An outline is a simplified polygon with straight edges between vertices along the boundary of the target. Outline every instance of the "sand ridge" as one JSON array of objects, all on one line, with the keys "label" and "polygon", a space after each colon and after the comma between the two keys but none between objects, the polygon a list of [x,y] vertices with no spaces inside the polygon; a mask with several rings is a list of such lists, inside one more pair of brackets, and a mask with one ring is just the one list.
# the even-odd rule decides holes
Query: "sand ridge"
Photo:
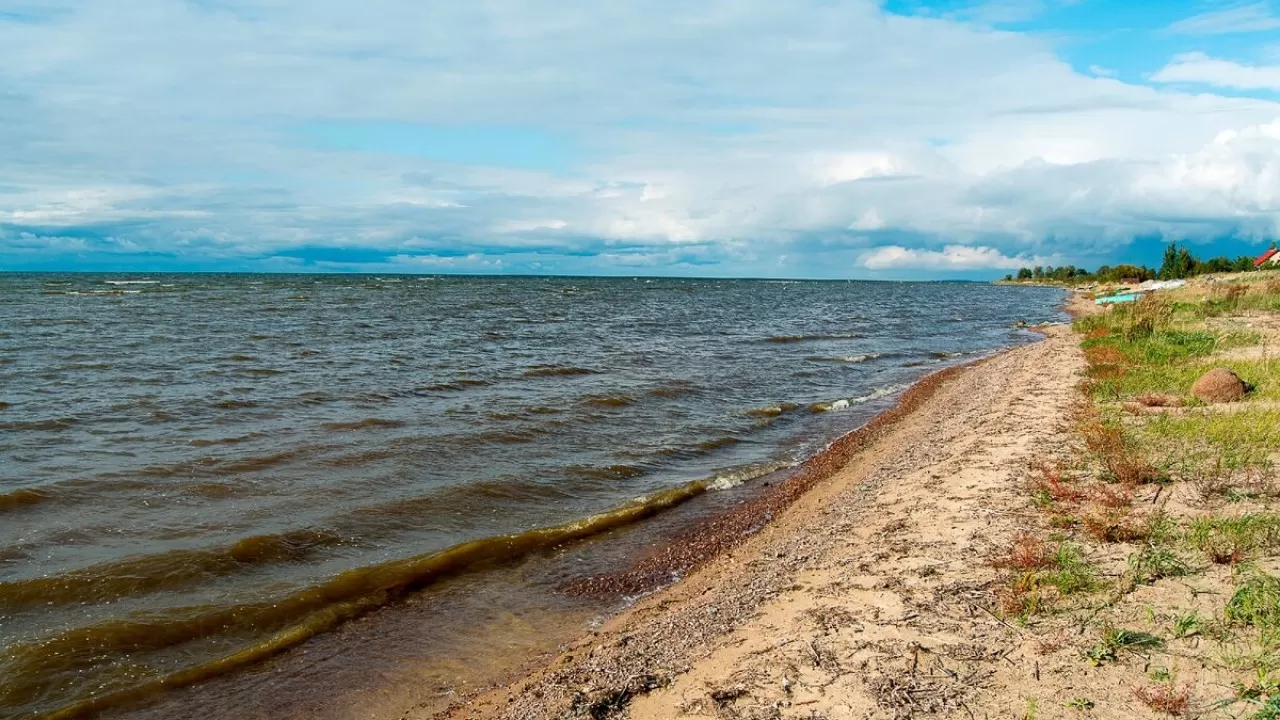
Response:
[{"label": "sand ridge", "polygon": [[441,716],[453,719],[587,717],[669,718],[674,717],[804,718],[901,717],[925,713],[975,717],[1016,715],[1025,712],[1030,684],[1042,695],[1055,693],[1054,683],[1070,685],[1071,673],[1039,655],[1033,640],[993,613],[991,589],[999,574],[989,561],[1022,528],[1035,523],[1020,484],[1029,462],[1063,452],[1070,443],[1068,413],[1084,360],[1068,326],[1050,326],[1043,342],[1007,351],[949,376],[928,399],[830,477],[821,481],[759,533],[670,588],[643,599],[592,634],[567,647],[555,661],[511,686],[461,700]]}]

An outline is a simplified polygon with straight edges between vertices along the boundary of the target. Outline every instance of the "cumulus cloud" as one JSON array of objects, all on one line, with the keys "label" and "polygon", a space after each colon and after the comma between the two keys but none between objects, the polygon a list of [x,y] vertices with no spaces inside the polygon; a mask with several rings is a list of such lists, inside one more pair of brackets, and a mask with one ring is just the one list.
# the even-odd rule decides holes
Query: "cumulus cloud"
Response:
[{"label": "cumulus cloud", "polygon": [[1153,81],[1167,83],[1198,83],[1223,87],[1250,90],[1266,89],[1271,90],[1280,90],[1280,65],[1247,65],[1228,60],[1213,58],[1199,51],[1176,56],[1172,61],[1152,76]]},{"label": "cumulus cloud", "polygon": [[1047,263],[1044,259],[1012,257],[1003,254],[994,248],[957,245],[949,245],[939,250],[928,250],[910,249],[895,245],[881,246],[861,256],[861,266],[871,270],[905,269],[940,270],[1015,269]]},{"label": "cumulus cloud", "polygon": [[[357,7],[339,0],[51,0],[0,16],[0,112],[7,138],[0,146],[0,254],[56,257],[73,237],[90,238],[93,252],[151,252],[198,258],[300,258],[297,248],[364,247],[387,268],[485,268],[533,271],[713,267],[726,274],[816,275],[842,267],[931,269],[1006,268],[1022,258],[1105,254],[1143,233],[1198,239],[1233,233],[1261,237],[1276,227],[1275,142],[1264,129],[1280,117],[1280,102],[1143,86],[1072,69],[1046,37],[994,30],[991,18],[896,16],[875,0],[597,3],[549,5],[531,0],[442,3],[371,0]],[[1155,74],[1156,83],[1197,82],[1244,89],[1276,87],[1267,67],[1207,67],[1209,56],[1186,54]]]}]

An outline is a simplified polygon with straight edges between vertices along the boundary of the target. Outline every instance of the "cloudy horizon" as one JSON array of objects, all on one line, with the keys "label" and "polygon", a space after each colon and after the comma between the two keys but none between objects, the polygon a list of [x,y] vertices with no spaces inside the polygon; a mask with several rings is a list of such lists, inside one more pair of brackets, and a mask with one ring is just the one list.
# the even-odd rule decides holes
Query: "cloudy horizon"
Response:
[{"label": "cloudy horizon", "polygon": [[537,3],[521,0],[456,3],[373,0],[357,6],[332,0],[0,0],[0,115],[6,135],[0,166],[0,270],[198,270],[655,275],[917,279],[998,277],[1024,266],[1155,261],[1167,241],[1186,242],[1200,255],[1257,254],[1280,235],[1280,15],[1274,2],[1168,2],[1151,9],[1109,0],[686,2]]}]

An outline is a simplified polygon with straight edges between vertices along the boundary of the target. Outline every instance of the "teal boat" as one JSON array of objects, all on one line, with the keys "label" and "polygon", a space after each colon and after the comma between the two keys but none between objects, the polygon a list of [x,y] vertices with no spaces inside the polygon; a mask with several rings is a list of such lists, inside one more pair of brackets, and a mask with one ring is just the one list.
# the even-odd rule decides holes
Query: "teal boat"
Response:
[{"label": "teal boat", "polygon": [[1134,302],[1143,296],[1139,293],[1125,293],[1096,299],[1096,304],[1100,305],[1109,304]]}]

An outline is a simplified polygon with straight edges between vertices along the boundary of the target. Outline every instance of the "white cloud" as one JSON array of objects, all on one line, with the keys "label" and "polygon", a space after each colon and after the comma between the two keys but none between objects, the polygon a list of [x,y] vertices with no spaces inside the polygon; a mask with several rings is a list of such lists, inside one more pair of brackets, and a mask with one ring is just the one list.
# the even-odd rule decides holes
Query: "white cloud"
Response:
[{"label": "white cloud", "polygon": [[1153,81],[1167,83],[1196,83],[1247,90],[1280,90],[1280,65],[1262,66],[1247,65],[1228,60],[1213,58],[1203,53],[1193,52],[1176,56],[1170,63],[1152,76]]},{"label": "white cloud", "polygon": [[955,271],[993,269],[1015,269],[1046,263],[1043,258],[1010,257],[991,247],[974,247],[959,245],[947,245],[941,250],[920,250],[891,245],[880,247],[861,256],[861,266],[871,270],[905,269],[939,271]]},{"label": "white cloud", "polygon": [[1275,15],[1267,2],[1257,2],[1220,10],[1210,11],[1186,18],[1170,25],[1166,31],[1179,34],[1206,35],[1263,32],[1280,29],[1280,18]]},{"label": "white cloud", "polygon": [[[962,19],[889,15],[876,0],[599,3],[554,5],[528,0],[446,3],[370,0],[357,7],[341,0],[48,0],[41,22],[0,21],[0,123],[0,224],[0,254],[22,233],[67,237],[69,227],[152,250],[254,256],[297,245],[367,246],[394,253],[570,252],[640,266],[645,261],[716,261],[742,272],[803,274],[832,267],[827,254],[863,252],[886,242],[939,270],[961,267],[942,257],[1006,268],[1013,258],[1105,251],[1151,231],[1198,238],[1274,227],[1272,169],[1280,151],[1259,131],[1280,116],[1280,102],[1145,87],[1072,69],[1045,37],[998,31]],[[412,150],[364,152],[317,147],[299,128],[315,122],[366,136],[382,124],[530,129],[564,140],[570,151],[537,170],[481,166]],[[1270,67],[1244,67],[1188,54],[1157,73],[1156,82],[1200,82],[1245,89],[1278,87]],[[1039,3],[991,4],[987,18]],[[1238,140],[1214,144],[1228,130]]]}]

